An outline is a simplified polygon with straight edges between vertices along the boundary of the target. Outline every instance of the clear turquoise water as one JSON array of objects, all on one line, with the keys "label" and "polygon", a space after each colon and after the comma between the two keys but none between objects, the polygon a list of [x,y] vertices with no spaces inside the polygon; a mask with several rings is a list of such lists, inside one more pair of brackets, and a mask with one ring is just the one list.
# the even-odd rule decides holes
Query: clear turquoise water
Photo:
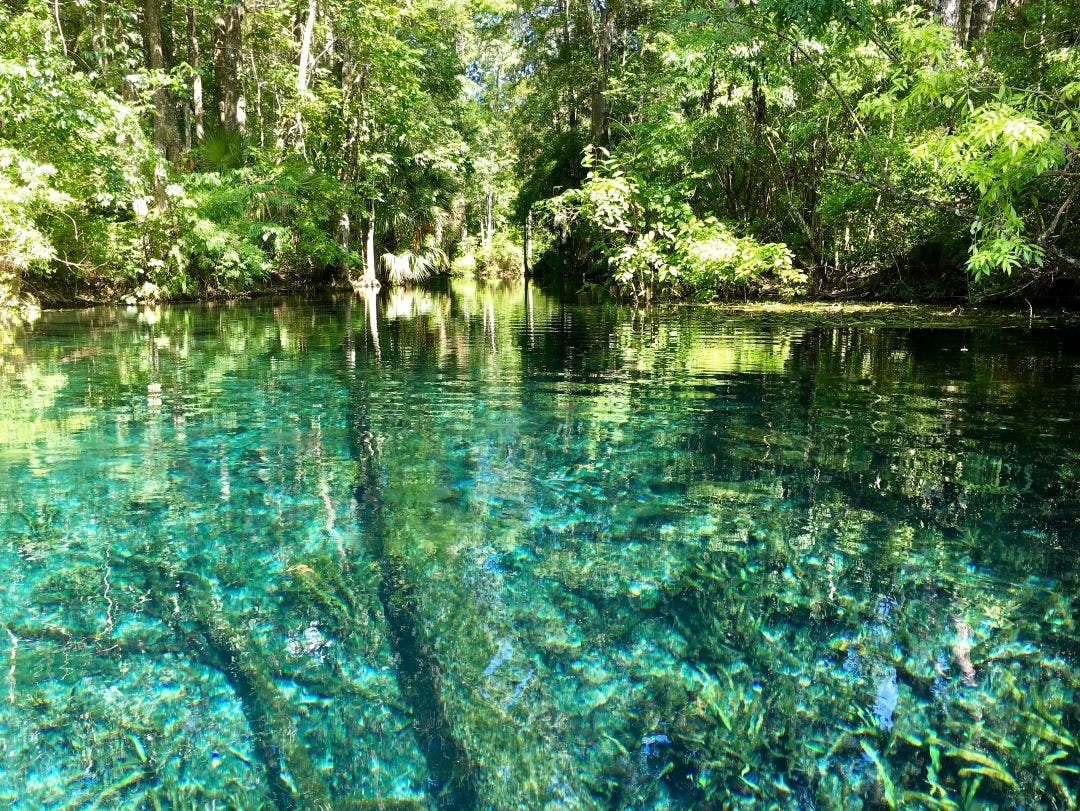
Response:
[{"label": "clear turquoise water", "polygon": [[30,327],[0,329],[0,803],[16,808],[614,808],[1074,808],[1080,775],[1076,605],[1080,575],[1080,334],[1054,330],[904,328],[902,319],[862,327],[796,317],[746,317],[687,307],[640,312],[561,302],[538,291],[458,285],[450,292],[396,292],[379,300],[276,301],[229,306],[49,313]]}]

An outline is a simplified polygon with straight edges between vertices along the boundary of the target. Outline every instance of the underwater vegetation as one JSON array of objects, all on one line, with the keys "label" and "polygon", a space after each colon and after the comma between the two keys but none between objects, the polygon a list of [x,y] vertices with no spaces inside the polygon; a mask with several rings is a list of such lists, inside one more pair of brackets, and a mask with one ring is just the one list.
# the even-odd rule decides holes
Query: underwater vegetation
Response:
[{"label": "underwater vegetation", "polygon": [[1077,633],[1080,442],[1072,414],[1080,363],[1069,333],[850,327],[733,321],[730,313],[688,308],[642,313],[567,304],[530,290],[472,287],[399,300],[372,322],[366,304],[347,300],[161,310],[156,316],[50,313],[0,341],[3,442],[0,446],[0,735],[6,743],[0,797],[14,808],[867,808],[1076,808],[1080,775]]}]

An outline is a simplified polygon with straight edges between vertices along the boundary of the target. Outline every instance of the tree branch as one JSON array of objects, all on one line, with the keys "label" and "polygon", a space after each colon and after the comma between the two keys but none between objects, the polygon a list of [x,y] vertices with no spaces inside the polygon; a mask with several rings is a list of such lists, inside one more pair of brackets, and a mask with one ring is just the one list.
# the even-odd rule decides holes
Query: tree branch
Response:
[{"label": "tree branch", "polygon": [[824,80],[838,100],[860,133],[867,146],[883,177],[888,177],[884,162],[872,141],[866,129],[846,98],[833,81],[828,71],[823,67],[817,64],[795,38],[778,28],[771,28],[744,20],[725,17],[730,23],[761,32],[770,36],[774,36],[787,43],[796,50],[820,77]]},{"label": "tree branch", "polygon": [[1080,188],[1080,184],[1074,184],[1072,190],[1057,211],[1051,223],[1040,236],[1040,242],[1045,242],[1053,233],[1057,228],[1060,221],[1073,202]]}]

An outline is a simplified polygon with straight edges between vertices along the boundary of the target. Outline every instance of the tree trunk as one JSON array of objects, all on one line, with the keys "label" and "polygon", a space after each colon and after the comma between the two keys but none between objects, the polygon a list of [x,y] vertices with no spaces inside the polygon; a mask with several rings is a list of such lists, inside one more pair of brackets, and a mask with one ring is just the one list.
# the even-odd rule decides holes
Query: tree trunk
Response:
[{"label": "tree trunk", "polygon": [[[175,164],[179,157],[179,139],[178,118],[171,94],[165,86],[158,86],[153,93],[153,105],[154,109],[152,135],[155,146],[164,153],[167,160]],[[161,0],[144,0],[142,6],[142,30],[147,68],[161,75],[166,71],[166,64],[164,55],[161,19]]]},{"label": "tree trunk", "polygon": [[347,210],[343,210],[339,216],[338,225],[338,242],[342,257],[341,264],[341,268],[343,275],[346,280],[351,281],[351,271],[348,260],[351,237],[351,227],[349,214]]},{"label": "tree trunk", "polygon": [[59,0],[53,0],[53,13],[58,35],[64,55],[68,57],[68,47],[61,20]]},{"label": "tree trunk", "polygon": [[251,75],[254,81],[255,89],[255,110],[256,120],[259,130],[259,147],[265,147],[265,126],[266,118],[263,112],[262,103],[262,89],[264,83],[259,81],[260,72],[255,60],[255,53],[253,47],[247,50],[248,61],[251,69]]},{"label": "tree trunk", "polygon": [[968,42],[974,42],[989,30],[994,15],[998,7],[998,0],[974,0],[971,16],[970,27],[968,35]]},{"label": "tree trunk", "polygon": [[485,243],[485,247],[490,247],[493,239],[493,190],[489,187],[487,191],[485,203],[485,218],[484,223]]},{"label": "tree trunk", "polygon": [[163,62],[165,69],[172,69],[175,65],[175,55],[176,51],[172,23],[174,16],[174,0],[162,0],[160,21]]},{"label": "tree trunk", "polygon": [[109,62],[107,46],[108,42],[107,29],[107,12],[104,0],[99,0],[96,18],[92,31],[91,39],[92,49],[97,57],[97,63],[103,72],[107,69]]},{"label": "tree trunk", "polygon": [[606,0],[603,5],[599,24],[597,54],[597,75],[593,91],[591,117],[591,142],[597,146],[606,146],[607,118],[607,104],[605,94],[607,89],[610,64],[610,50],[614,24],[614,20],[611,10],[612,0]]},{"label": "tree trunk", "polygon": [[530,206],[526,215],[523,227],[523,270],[525,275],[528,276],[532,262],[532,211]]},{"label": "tree trunk", "polygon": [[[563,8],[563,58],[568,61],[571,59],[571,31],[570,27],[571,13],[571,0],[565,0]],[[568,124],[571,131],[576,129],[578,121],[577,100],[574,86],[569,86],[568,91]]]},{"label": "tree trunk", "polygon": [[960,12],[960,0],[941,0],[938,6],[938,11],[942,25],[951,29],[955,33],[957,31]]},{"label": "tree trunk", "polygon": [[302,30],[297,79],[297,86],[298,106],[295,118],[295,139],[298,147],[302,151],[304,147],[303,119],[300,106],[304,99],[308,89],[311,49],[315,25],[317,17],[317,0],[308,0],[307,16]]},{"label": "tree trunk", "polygon": [[954,36],[957,43],[962,46],[967,44],[970,24],[972,15],[973,0],[959,0],[958,15]]},{"label": "tree trunk", "polygon": [[215,18],[215,36],[214,66],[217,92],[218,121],[225,132],[244,132],[246,128],[246,102],[240,86],[239,67],[242,56],[242,22],[244,14],[244,3],[234,2]]},{"label": "tree trunk", "polygon": [[315,24],[317,17],[317,0],[309,0],[306,20],[302,30],[301,48],[299,58],[297,88],[299,94],[306,92],[308,88],[310,57]]},{"label": "tree trunk", "polygon": [[[164,70],[171,71],[176,65],[176,46],[173,25],[175,18],[174,0],[162,0],[160,23]],[[176,131],[175,140],[177,151],[177,162],[179,157],[183,135],[181,123],[186,105],[182,104],[176,94],[170,90],[168,96],[171,111],[172,125]]]},{"label": "tree trunk", "polygon": [[204,139],[205,131],[203,85],[200,69],[200,54],[197,33],[197,25],[195,4],[189,3],[187,7],[187,29],[189,60],[192,70],[192,111],[195,143],[199,143]]},{"label": "tree trunk", "polygon": [[365,256],[365,274],[360,286],[371,288],[379,287],[376,272],[375,239],[376,211],[375,202],[373,198],[369,203]]}]

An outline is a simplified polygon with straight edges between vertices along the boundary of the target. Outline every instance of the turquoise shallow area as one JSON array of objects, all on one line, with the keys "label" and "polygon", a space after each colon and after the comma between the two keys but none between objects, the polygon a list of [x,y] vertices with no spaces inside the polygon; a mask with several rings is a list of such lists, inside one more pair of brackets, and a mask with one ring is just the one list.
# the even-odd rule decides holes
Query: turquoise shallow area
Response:
[{"label": "turquoise shallow area", "polygon": [[14,808],[997,808],[1076,807],[1080,773],[1076,600],[1080,580],[1080,333],[1036,328],[857,326],[684,307],[638,311],[563,301],[531,288],[455,284],[448,290],[230,305],[48,313],[30,326],[0,330],[0,800]]}]

